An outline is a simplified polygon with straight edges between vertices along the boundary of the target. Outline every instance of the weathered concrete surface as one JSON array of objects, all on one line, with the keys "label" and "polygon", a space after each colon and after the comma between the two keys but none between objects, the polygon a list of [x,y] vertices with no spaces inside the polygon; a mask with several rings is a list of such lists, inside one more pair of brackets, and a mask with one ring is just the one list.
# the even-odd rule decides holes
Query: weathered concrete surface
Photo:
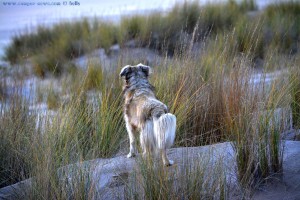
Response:
[{"label": "weathered concrete surface", "polygon": [[[58,170],[59,176],[63,179],[67,179],[71,180],[77,178],[78,174],[84,174],[89,177],[85,180],[90,180],[88,186],[86,187],[93,188],[94,191],[92,195],[97,199],[124,199],[124,188],[131,172],[138,171],[142,161],[141,157],[139,155],[135,158],[129,159],[124,155],[116,157],[107,159],[97,159],[64,167]],[[217,163],[223,163],[222,169],[223,167],[231,176],[233,180],[229,179],[226,181],[234,182],[236,181],[233,164],[234,164],[233,149],[230,143],[221,143],[219,144],[199,147],[179,148],[174,148],[167,151],[169,158],[175,161],[175,165],[164,169],[167,169],[169,174],[179,174],[185,172],[187,167],[191,169],[195,168],[205,162],[206,168],[212,168]],[[0,189],[0,199],[23,199],[26,193],[29,193],[32,180],[25,180],[25,181]],[[159,165],[158,161],[154,161],[155,165]]]},{"label": "weathered concrete surface", "polygon": [[[211,172],[216,165],[222,165],[222,169],[226,171],[228,184],[235,185],[237,180],[235,171],[234,152],[230,142],[198,147],[178,148],[168,149],[168,157],[176,163],[173,166],[165,168],[172,181],[176,181],[182,177],[186,171],[187,168],[194,170],[199,166]],[[92,176],[95,183],[97,194],[95,195],[96,199],[101,197],[101,199],[124,199],[124,191],[129,178],[131,172],[139,171],[142,162],[140,158],[129,159],[122,155],[121,157],[105,160],[98,160]],[[155,163],[159,165],[156,160]]]},{"label": "weathered concrete surface", "polygon": [[[85,171],[89,179],[89,184],[86,186],[94,189],[93,193],[94,199],[124,199],[124,191],[127,186],[126,183],[129,178],[131,173],[139,168],[141,160],[139,156],[133,159],[127,159],[125,155],[107,159],[97,159],[60,168],[58,173],[67,175],[70,180],[78,175],[77,171]],[[168,168],[169,174],[177,174],[184,173],[187,167],[192,168],[205,163],[207,171],[217,165],[222,165],[222,170],[226,171],[227,183],[234,187],[237,186],[236,169],[233,149],[230,143],[221,143],[219,144],[199,147],[179,148],[175,148],[168,150],[168,156],[175,161],[174,165]],[[286,141],[285,146],[283,167],[284,171],[282,178],[277,181],[270,181],[254,193],[253,199],[300,199],[300,142],[294,141]],[[31,180],[25,180],[25,181],[0,189],[0,199],[23,199],[24,195],[29,192],[31,184]]]},{"label": "weathered concrete surface", "polygon": [[27,180],[22,181],[12,185],[2,188],[0,188],[0,198],[1,200],[20,199],[24,199],[27,195],[31,186],[31,179],[27,179]]},{"label": "weathered concrete surface", "polygon": [[263,186],[258,190],[254,194],[253,199],[262,200],[300,200],[300,141],[286,141],[285,146],[283,162],[283,175],[278,177],[274,176],[274,178],[270,178],[270,181],[267,182],[265,186]]}]

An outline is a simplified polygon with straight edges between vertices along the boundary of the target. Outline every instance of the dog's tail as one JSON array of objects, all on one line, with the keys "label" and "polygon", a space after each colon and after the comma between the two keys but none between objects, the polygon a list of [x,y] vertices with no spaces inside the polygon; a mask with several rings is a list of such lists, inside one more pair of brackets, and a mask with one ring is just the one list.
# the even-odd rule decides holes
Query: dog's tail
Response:
[{"label": "dog's tail", "polygon": [[159,149],[165,149],[170,148],[173,144],[175,139],[176,123],[176,118],[173,114],[169,113],[161,115],[159,118],[153,120],[154,136],[155,136],[156,144]]}]

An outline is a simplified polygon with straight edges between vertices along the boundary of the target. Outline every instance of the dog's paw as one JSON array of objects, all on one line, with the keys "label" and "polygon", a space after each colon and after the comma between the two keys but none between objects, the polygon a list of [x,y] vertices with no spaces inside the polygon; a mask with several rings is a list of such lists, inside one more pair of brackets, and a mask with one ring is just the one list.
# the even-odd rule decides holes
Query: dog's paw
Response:
[{"label": "dog's paw", "polygon": [[136,156],[135,153],[129,153],[127,156],[127,158],[131,158]]},{"label": "dog's paw", "polygon": [[164,165],[168,167],[173,165],[174,163],[175,162],[171,160],[170,159],[168,163],[164,163],[166,164]]}]

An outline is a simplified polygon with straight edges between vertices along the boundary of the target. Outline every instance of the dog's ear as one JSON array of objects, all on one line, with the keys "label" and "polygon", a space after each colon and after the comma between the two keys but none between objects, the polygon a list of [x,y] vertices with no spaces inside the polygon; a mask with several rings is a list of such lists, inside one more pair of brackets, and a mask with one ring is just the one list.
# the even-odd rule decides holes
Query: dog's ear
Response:
[{"label": "dog's ear", "polygon": [[125,76],[132,71],[132,66],[128,65],[124,66],[121,70],[120,75],[120,77],[124,77]]},{"label": "dog's ear", "polygon": [[148,66],[144,65],[140,63],[140,64],[137,65],[142,71],[145,75],[147,78],[149,76],[151,72],[151,68]]}]

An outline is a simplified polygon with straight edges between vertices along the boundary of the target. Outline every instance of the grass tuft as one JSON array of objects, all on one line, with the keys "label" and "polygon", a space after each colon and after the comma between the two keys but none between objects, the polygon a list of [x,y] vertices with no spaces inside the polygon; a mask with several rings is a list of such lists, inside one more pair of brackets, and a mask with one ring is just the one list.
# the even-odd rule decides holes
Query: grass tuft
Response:
[{"label": "grass tuft", "polygon": [[[197,159],[201,160],[201,163],[195,162],[192,164],[187,161],[185,163],[167,168],[161,165],[163,163],[158,163],[150,158],[143,158],[138,161],[137,167],[130,175],[126,184],[125,195],[125,199],[170,199],[168,198],[177,199],[197,199],[201,198],[210,199],[228,199],[227,192],[228,186],[226,182],[226,175],[222,171],[222,159],[216,162],[211,158],[214,156],[209,154],[205,155],[199,154]],[[189,157],[188,152],[183,152],[183,159]],[[218,177],[217,180],[212,177]]]},{"label": "grass tuft", "polygon": [[293,126],[295,129],[299,129],[300,127],[300,77],[299,79],[300,75],[299,70],[293,70],[291,76],[290,74],[290,78],[292,86],[291,93],[292,99],[291,106],[292,112]]}]

